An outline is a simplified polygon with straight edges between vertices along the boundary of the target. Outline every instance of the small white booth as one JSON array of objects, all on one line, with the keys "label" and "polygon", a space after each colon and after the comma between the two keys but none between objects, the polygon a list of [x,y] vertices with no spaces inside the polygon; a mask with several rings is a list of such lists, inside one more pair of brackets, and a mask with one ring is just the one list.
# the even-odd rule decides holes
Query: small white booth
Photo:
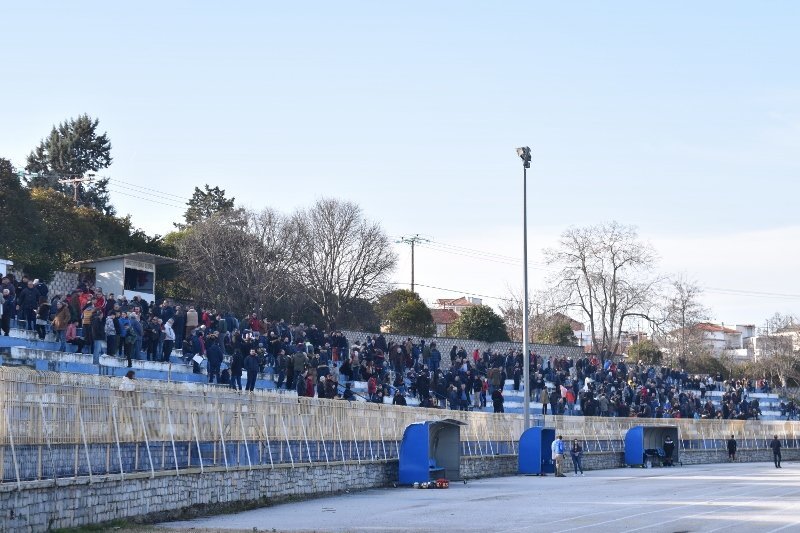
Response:
[{"label": "small white booth", "polygon": [[94,270],[95,285],[103,290],[105,294],[123,295],[129,300],[136,296],[148,302],[155,300],[155,284],[157,267],[177,263],[175,259],[148,253],[138,252],[81,261],[73,263],[83,271]]},{"label": "small white booth", "polygon": [[6,276],[8,272],[9,269],[13,266],[13,262],[9,260],[5,259],[0,259],[0,277]]}]

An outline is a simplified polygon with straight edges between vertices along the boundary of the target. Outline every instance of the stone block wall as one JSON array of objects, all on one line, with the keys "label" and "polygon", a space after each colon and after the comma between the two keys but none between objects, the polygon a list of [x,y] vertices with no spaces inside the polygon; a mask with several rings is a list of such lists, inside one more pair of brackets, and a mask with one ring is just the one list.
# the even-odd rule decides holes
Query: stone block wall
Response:
[{"label": "stone block wall", "polygon": [[340,463],[287,466],[232,470],[206,469],[202,475],[198,470],[175,473],[161,472],[151,478],[148,474],[97,477],[91,485],[87,479],[50,481],[27,484],[24,490],[18,491],[15,484],[0,485],[0,531],[37,532],[58,528],[67,528],[122,519],[149,521],[188,518],[205,514],[239,510],[272,504],[295,498],[307,498],[346,491],[389,486],[397,480],[398,461],[363,461],[359,463]]}]

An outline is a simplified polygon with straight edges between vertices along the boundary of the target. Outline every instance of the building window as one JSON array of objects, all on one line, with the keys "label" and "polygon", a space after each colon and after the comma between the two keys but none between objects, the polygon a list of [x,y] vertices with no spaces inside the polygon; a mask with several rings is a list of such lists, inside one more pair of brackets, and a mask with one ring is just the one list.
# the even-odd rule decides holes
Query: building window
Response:
[{"label": "building window", "polygon": [[154,272],[150,272],[126,267],[124,274],[124,289],[126,290],[151,294],[154,294]]}]

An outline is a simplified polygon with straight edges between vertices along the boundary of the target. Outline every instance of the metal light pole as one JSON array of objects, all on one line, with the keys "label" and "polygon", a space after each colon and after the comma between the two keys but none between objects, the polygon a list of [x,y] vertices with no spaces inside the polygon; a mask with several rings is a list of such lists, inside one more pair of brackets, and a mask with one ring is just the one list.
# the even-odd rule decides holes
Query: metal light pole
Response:
[{"label": "metal light pole", "polygon": [[523,289],[524,293],[523,302],[523,322],[522,326],[523,344],[523,365],[524,397],[523,407],[524,431],[530,427],[530,360],[528,338],[528,322],[529,318],[528,313],[529,304],[528,299],[528,277],[527,238],[527,169],[530,168],[531,156],[531,150],[528,146],[515,149],[523,162]]}]

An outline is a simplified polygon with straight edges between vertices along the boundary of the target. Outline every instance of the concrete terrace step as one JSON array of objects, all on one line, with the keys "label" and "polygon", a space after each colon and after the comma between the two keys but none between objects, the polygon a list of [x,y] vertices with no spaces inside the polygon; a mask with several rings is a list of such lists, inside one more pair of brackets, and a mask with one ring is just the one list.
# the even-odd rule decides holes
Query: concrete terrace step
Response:
[{"label": "concrete terrace step", "polygon": [[[163,362],[132,360],[132,367],[128,368],[126,360],[112,356],[103,355],[99,356],[99,364],[94,364],[92,355],[31,348],[20,346],[11,346],[10,355],[0,356],[0,364],[22,364],[40,370],[114,376],[122,377],[130,370],[134,370],[138,379],[151,379],[165,381],[191,382],[201,384],[207,383],[207,375],[194,373],[192,365],[181,362]],[[255,388],[271,390],[276,389],[272,380],[258,379]],[[243,372],[242,382],[246,381],[246,372]]]}]

